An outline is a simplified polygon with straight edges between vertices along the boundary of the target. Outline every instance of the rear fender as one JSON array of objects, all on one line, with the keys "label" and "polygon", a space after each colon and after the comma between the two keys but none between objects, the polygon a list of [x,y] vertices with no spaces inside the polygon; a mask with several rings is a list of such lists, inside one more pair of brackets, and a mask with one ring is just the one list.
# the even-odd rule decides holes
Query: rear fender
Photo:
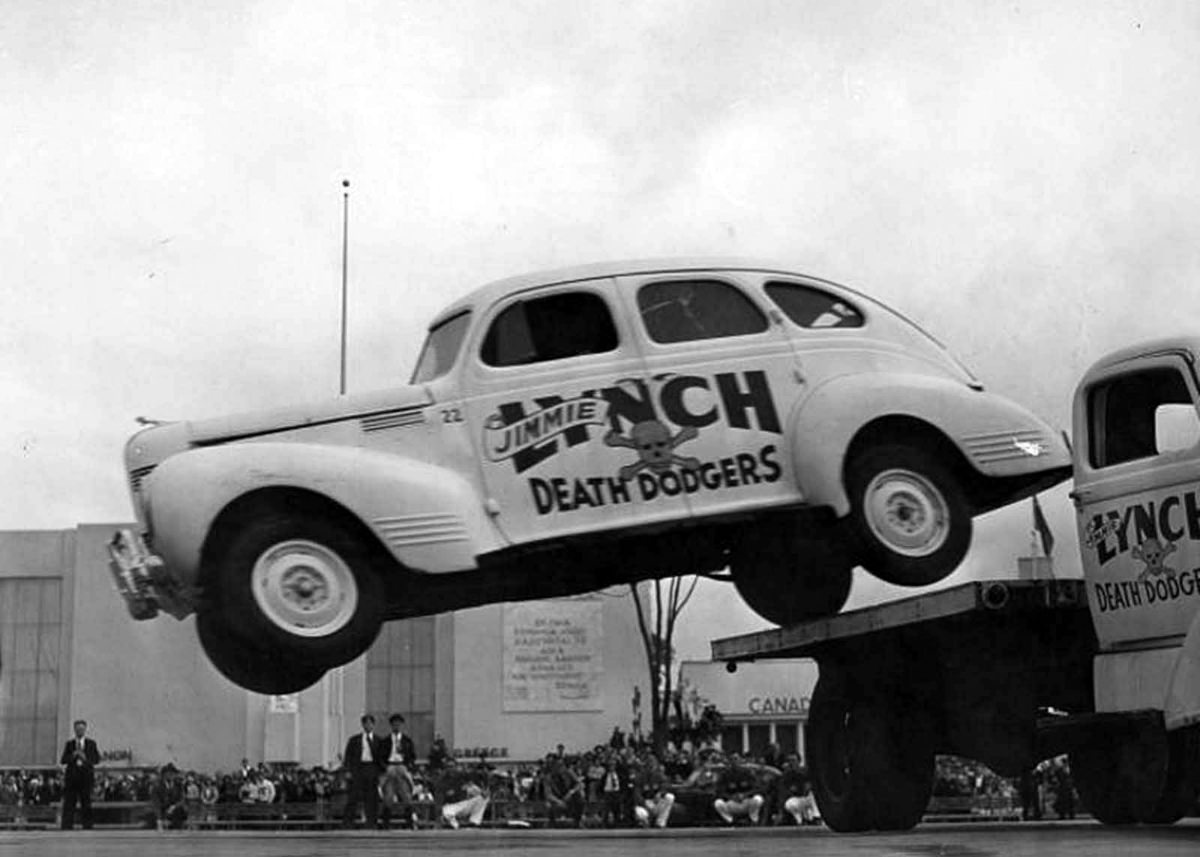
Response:
[{"label": "rear fender", "polygon": [[830,506],[840,518],[851,509],[842,478],[847,454],[857,434],[876,420],[897,416],[922,422],[945,437],[976,472],[989,477],[1011,476],[1070,466],[1070,456],[1065,444],[1055,431],[1028,411],[1002,397],[970,388],[959,382],[928,375],[876,373],[836,377],[817,388],[790,419],[793,459],[799,487],[809,504]]},{"label": "rear fender", "polygon": [[146,481],[155,548],[173,574],[188,583],[196,582],[204,540],[218,515],[233,501],[251,492],[272,488],[296,488],[325,496],[359,518],[401,564],[418,571],[441,572],[475,568],[475,554],[500,547],[499,537],[485,513],[472,485],[458,474],[441,467],[400,456],[356,448],[296,443],[247,443],[189,450],[162,462]]}]

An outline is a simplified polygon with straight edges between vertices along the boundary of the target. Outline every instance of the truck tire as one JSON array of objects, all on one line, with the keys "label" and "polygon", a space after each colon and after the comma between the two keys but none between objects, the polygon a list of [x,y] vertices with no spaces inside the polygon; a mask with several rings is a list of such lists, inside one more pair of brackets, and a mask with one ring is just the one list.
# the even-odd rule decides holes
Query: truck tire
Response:
[{"label": "truck tire", "polygon": [[811,700],[806,743],[809,749],[813,792],[823,820],[830,829],[839,832],[857,832],[872,828],[872,797],[864,773],[860,768],[862,757],[856,742],[860,710],[851,698],[847,682],[836,672],[828,671],[823,665]]},{"label": "truck tire", "polygon": [[882,831],[900,831],[914,828],[921,820],[931,799],[935,762],[935,737],[932,718],[919,700],[896,695],[874,698],[859,716],[863,759],[860,768],[871,784],[873,827]]},{"label": "truck tire", "polygon": [[734,554],[731,570],[735,587],[748,606],[767,621],[783,626],[836,614],[844,605],[851,590],[853,561],[837,539],[816,537],[797,533],[793,530],[761,526],[752,528]]},{"label": "truck tire", "polygon": [[1150,737],[1134,745],[1127,746],[1122,761],[1144,776],[1147,771],[1153,774],[1155,782],[1153,786],[1132,791],[1131,807],[1135,819],[1141,823],[1153,825],[1170,825],[1180,820],[1195,806],[1198,782],[1196,732],[1195,727],[1171,732],[1155,730]]},{"label": "truck tire", "polygon": [[963,490],[948,468],[927,448],[906,444],[888,444],[869,447],[855,454],[846,466],[846,486],[851,508],[845,522],[847,537],[861,565],[885,582],[906,586],[923,586],[938,582],[953,572],[964,558],[971,542],[973,526],[970,508]]},{"label": "truck tire", "polygon": [[197,631],[201,645],[212,664],[225,678],[245,689],[268,695],[288,694],[300,691],[316,682],[326,672],[323,668],[302,663],[278,651],[273,651],[244,638],[228,625],[221,616],[211,611],[197,615]]},{"label": "truck tire", "polygon": [[935,753],[934,720],[921,700],[877,690],[859,699],[838,671],[821,672],[811,701],[808,744],[810,751],[813,788],[823,819],[834,831],[851,832],[873,829],[886,831],[907,830],[919,823],[928,805],[932,789]]},{"label": "truck tire", "polygon": [[1092,745],[1075,750],[1070,754],[1069,761],[1072,778],[1084,807],[1095,818],[1105,825],[1127,825],[1135,822],[1128,787],[1120,775],[1121,763],[1120,744],[1107,743]]},{"label": "truck tire", "polygon": [[380,631],[384,605],[382,583],[370,560],[370,548],[335,520],[310,513],[296,514],[272,514],[253,520],[233,534],[213,570],[214,590],[209,594],[230,627],[239,629],[241,638],[261,641],[261,645],[295,660],[325,669],[347,663],[366,651]]}]

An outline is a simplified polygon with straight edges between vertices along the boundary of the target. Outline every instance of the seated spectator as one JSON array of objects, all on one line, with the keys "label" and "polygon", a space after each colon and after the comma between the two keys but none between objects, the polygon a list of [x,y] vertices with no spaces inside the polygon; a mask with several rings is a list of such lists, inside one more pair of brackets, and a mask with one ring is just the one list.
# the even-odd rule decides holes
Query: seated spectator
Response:
[{"label": "seated spectator", "polygon": [[739,756],[735,755],[730,757],[729,766],[722,772],[717,784],[718,797],[713,802],[714,811],[729,825],[733,825],[736,818],[747,817],[751,824],[758,824],[765,799],[759,790],[753,771],[743,765]]},{"label": "seated spectator", "polygon": [[490,800],[481,783],[486,780],[482,775],[458,765],[453,759],[448,759],[438,779],[437,792],[441,795],[442,805],[441,815],[443,822],[453,829],[458,829],[465,820],[472,828],[480,826]]},{"label": "seated spectator", "polygon": [[277,789],[272,779],[264,773],[258,774],[255,792],[255,802],[266,804],[274,803],[277,795]]},{"label": "seated spectator", "polygon": [[784,811],[795,819],[797,825],[812,825],[821,823],[821,817],[815,799],[810,790],[806,790],[806,794],[789,796],[784,803]]},{"label": "seated spectator", "polygon": [[672,808],[675,801],[675,795],[666,789],[666,779],[661,765],[655,757],[651,755],[644,760],[634,780],[635,792],[634,815],[639,826],[663,828],[667,826]]},{"label": "seated spectator", "polygon": [[781,804],[784,815],[780,820],[781,824],[786,816],[792,817],[798,826],[820,823],[820,815],[805,771],[796,755],[792,754],[787,757],[780,776],[776,782],[778,804]]},{"label": "seated spectator", "polygon": [[583,785],[579,778],[565,763],[561,756],[552,754],[548,756],[543,767],[542,785],[547,806],[550,825],[554,826],[558,819],[565,814],[572,822],[574,827],[581,827],[585,804],[583,792]]}]

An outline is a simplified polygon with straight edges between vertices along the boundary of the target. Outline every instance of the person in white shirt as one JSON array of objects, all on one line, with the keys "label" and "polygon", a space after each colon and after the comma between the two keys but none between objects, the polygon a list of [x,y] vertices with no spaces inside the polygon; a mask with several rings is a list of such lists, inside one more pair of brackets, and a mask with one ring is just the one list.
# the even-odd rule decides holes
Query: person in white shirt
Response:
[{"label": "person in white shirt", "polygon": [[343,764],[349,775],[349,790],[343,818],[344,826],[350,827],[357,819],[360,803],[364,809],[367,828],[376,828],[379,805],[379,779],[386,765],[387,746],[384,740],[374,734],[374,716],[367,714],[361,718],[362,732],[354,735],[348,740],[343,757]]},{"label": "person in white shirt", "polygon": [[412,807],[414,786],[412,774],[416,760],[415,743],[403,730],[405,720],[402,714],[394,713],[389,717],[390,733],[381,742],[386,751],[385,770],[381,784],[383,803],[381,826],[388,827],[394,814],[407,817],[408,825],[415,829],[418,820]]}]

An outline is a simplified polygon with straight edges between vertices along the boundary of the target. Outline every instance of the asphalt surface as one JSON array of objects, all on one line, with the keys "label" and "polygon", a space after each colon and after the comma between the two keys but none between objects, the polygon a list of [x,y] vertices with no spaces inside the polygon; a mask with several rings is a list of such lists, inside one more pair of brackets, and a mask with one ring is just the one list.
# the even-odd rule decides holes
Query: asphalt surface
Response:
[{"label": "asphalt surface", "polygon": [[730,855],[818,855],[834,857],[1098,857],[1195,857],[1200,854],[1200,819],[1173,826],[1156,828],[1105,828],[1095,822],[925,825],[907,833],[841,835],[813,828],[687,829],[656,831],[536,831],[494,830],[288,833],[79,831],[67,833],[55,831],[0,833],[0,855],[18,857],[138,857],[309,857],[343,855],[394,857],[402,854],[473,855],[569,854],[573,857],[608,857],[612,855],[678,855],[682,857],[726,857]]}]

